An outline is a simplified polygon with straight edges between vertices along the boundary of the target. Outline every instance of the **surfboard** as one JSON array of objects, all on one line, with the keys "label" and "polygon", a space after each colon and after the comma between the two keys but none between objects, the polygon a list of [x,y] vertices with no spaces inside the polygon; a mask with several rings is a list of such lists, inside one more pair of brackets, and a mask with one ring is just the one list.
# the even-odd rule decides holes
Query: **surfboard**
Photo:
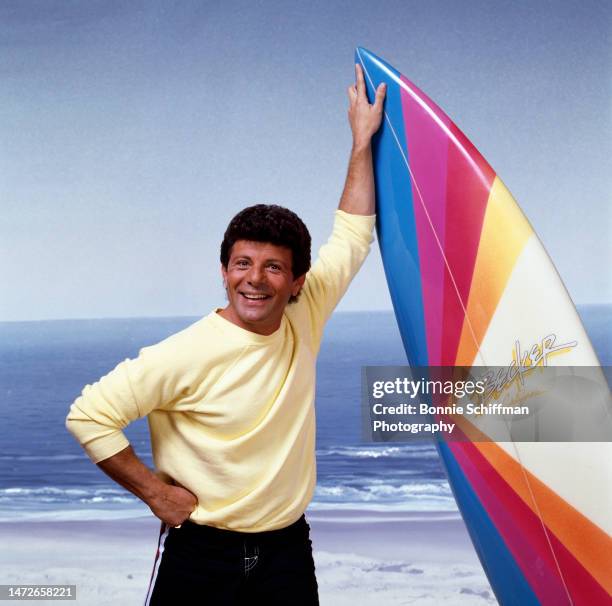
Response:
[{"label": "surfboard", "polygon": [[[436,103],[397,70],[364,48],[356,49],[356,60],[364,70],[368,96],[373,102],[375,88],[383,81],[387,86],[383,123],[373,142],[377,203],[377,234],[390,293],[406,354],[411,366],[506,366],[515,361],[545,365],[599,367],[599,362],[573,304],[548,254],[507,188],[482,155]],[[471,539],[500,605],[612,605],[612,443],[478,441],[478,428],[466,420],[460,429],[474,440],[460,442],[439,440],[436,445]]]}]

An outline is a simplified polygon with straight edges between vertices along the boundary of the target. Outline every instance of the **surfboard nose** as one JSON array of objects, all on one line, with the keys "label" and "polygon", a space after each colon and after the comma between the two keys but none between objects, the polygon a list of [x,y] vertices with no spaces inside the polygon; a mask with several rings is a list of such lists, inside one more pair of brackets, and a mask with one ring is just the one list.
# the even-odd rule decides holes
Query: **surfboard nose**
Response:
[{"label": "surfboard nose", "polygon": [[376,88],[382,81],[388,85],[398,81],[400,76],[399,72],[389,64],[367,49],[363,47],[357,47],[355,51],[355,62],[362,66],[366,75],[366,82],[369,88]]},{"label": "surfboard nose", "polygon": [[362,57],[369,53],[370,52],[366,49],[358,46],[355,50],[355,58],[356,62],[360,62]]},{"label": "surfboard nose", "polygon": [[376,57],[372,52],[367,49],[363,47],[356,47],[355,52],[355,63],[361,64],[364,68],[368,65],[371,65],[373,61]]}]

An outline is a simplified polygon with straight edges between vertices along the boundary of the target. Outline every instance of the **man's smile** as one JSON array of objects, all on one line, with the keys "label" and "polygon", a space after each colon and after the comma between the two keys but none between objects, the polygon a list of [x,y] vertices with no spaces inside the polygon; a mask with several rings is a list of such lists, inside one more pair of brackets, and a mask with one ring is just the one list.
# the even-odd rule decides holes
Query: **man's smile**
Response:
[{"label": "man's smile", "polygon": [[247,299],[253,301],[263,300],[267,299],[271,297],[271,295],[260,293],[254,293],[240,292],[241,295]]}]

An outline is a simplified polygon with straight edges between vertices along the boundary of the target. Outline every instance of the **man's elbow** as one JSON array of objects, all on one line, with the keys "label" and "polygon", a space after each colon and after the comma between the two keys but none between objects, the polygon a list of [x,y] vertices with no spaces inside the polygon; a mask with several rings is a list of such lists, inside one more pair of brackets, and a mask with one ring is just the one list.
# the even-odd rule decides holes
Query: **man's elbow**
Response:
[{"label": "man's elbow", "polygon": [[65,420],[65,426],[92,461],[96,464],[129,446],[129,442],[120,427],[105,424],[98,421],[84,413],[75,403],[71,408]]},{"label": "man's elbow", "polygon": [[85,428],[84,426],[88,420],[79,409],[75,402],[70,408],[65,420],[65,426],[69,433],[82,445],[82,435]]},{"label": "man's elbow", "polygon": [[98,416],[91,408],[88,415],[87,408],[87,403],[81,395],[72,404],[65,419],[65,427],[82,446],[89,441],[99,433],[108,431],[109,428],[97,420]]},{"label": "man's elbow", "polygon": [[68,431],[76,438],[78,432],[77,429],[79,422],[72,414],[72,408],[66,417],[65,422],[65,426]]}]

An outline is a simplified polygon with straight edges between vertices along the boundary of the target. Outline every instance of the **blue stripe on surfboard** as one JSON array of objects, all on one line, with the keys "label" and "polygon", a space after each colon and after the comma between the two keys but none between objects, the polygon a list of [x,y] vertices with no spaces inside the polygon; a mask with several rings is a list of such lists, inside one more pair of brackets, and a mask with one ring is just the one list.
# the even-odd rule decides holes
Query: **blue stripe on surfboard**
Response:
[{"label": "blue stripe on surfboard", "polygon": [[476,495],[447,444],[440,441],[436,443],[439,453],[445,464],[450,484],[468,530],[491,585],[501,606],[541,606],[539,601],[498,531]]},{"label": "blue stripe on surfboard", "polygon": [[385,105],[385,120],[373,140],[377,201],[377,231],[386,277],[405,349],[411,366],[428,366],[428,357],[420,266],[412,189],[406,160],[409,160],[403,125],[403,116],[399,86],[389,74],[399,79],[400,73],[362,49],[357,49],[355,60],[363,66],[367,74],[365,78],[369,100],[373,101],[375,88],[382,80],[388,84]]}]

